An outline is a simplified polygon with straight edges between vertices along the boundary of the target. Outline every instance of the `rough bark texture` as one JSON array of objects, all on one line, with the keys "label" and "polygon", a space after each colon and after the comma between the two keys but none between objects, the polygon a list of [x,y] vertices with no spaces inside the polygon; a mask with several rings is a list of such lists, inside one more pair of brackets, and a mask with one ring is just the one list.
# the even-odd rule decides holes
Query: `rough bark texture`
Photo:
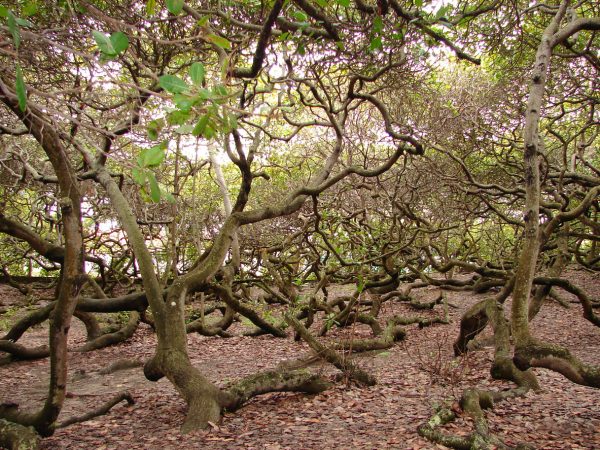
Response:
[{"label": "rough bark texture", "polygon": [[81,218],[81,197],[78,181],[73,167],[56,129],[51,122],[45,120],[46,115],[35,107],[30,105],[23,112],[14,93],[0,80],[0,100],[20,119],[44,150],[51,163],[58,180],[59,194],[59,205],[62,218],[65,250],[56,305],[50,315],[49,340],[50,352],[50,378],[48,396],[42,409],[34,415],[16,412],[7,417],[25,425],[33,425],[42,436],[52,435],[53,426],[60,412],[66,395],[67,375],[67,340],[72,316],[75,309],[80,288],[84,280],[83,273],[83,236]]},{"label": "rough bark texture", "polygon": [[339,354],[334,350],[318,342],[316,338],[296,319],[290,315],[286,315],[286,320],[312,349],[321,357],[332,364],[351,378],[366,385],[371,386],[376,384],[376,379],[370,374],[366,372],[351,361]]},{"label": "rough bark texture", "polygon": [[251,398],[258,395],[270,392],[288,391],[293,392],[302,392],[312,394],[320,393],[330,388],[331,384],[320,377],[305,370],[297,370],[289,372],[273,371],[262,372],[248,377],[236,383],[226,391],[231,397],[230,403],[225,404],[225,408],[230,411],[236,410]]},{"label": "rough bark texture", "polygon": [[29,348],[19,344],[13,342],[8,340],[0,340],[0,351],[11,354],[13,359],[20,359],[24,360],[37,359],[48,357],[50,354],[50,350],[48,346],[44,345],[37,347],[33,348]]},{"label": "rough bark texture", "polygon": [[543,34],[536,55],[530,86],[523,133],[524,145],[524,178],[525,186],[524,240],[518,262],[518,266],[515,275],[515,286],[513,291],[512,314],[512,324],[513,334],[517,346],[526,344],[530,340],[528,302],[540,247],[539,234],[540,188],[539,153],[540,143],[539,126],[547,76],[552,52],[552,37],[557,30],[566,10],[567,2],[563,1],[559,10]]},{"label": "rough bark texture", "polygon": [[36,450],[39,445],[39,436],[32,427],[26,427],[0,418],[0,447],[4,447],[10,450]]},{"label": "rough bark texture", "polygon": [[57,428],[63,428],[76,423],[79,423],[90,420],[101,415],[105,415],[107,413],[115,406],[121,402],[126,401],[128,405],[132,405],[135,403],[134,400],[129,392],[122,392],[117,394],[112,398],[104,404],[98,408],[87,413],[81,416],[72,417],[58,424]]}]

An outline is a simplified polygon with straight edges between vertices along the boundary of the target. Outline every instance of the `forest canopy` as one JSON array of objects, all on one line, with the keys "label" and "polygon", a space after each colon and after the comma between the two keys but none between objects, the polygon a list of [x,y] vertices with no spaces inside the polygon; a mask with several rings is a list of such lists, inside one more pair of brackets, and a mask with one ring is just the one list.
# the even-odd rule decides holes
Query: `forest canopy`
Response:
[{"label": "forest canopy", "polygon": [[[576,297],[590,326],[599,326],[598,299],[562,276],[569,264],[597,274],[600,269],[600,169],[599,134],[600,4],[590,0],[541,3],[517,1],[329,0],[238,0],[56,1],[14,0],[0,5],[0,266],[6,282],[30,296],[33,276],[55,283],[52,300],[24,316],[0,340],[0,349],[9,361],[50,357],[48,397],[40,411],[0,404],[0,442],[14,443],[53,434],[66,396],[69,358],[68,335],[73,315],[85,323],[88,337],[84,352],[115,344],[131,336],[142,321],[152,327],[158,339],[153,357],[144,362],[144,375],[153,382],[166,377],[188,405],[183,433],[206,427],[254,396],[271,391],[322,392],[333,382],[307,370],[272,370],[247,377],[226,388],[219,387],[190,362],[187,333],[226,338],[234,321],[242,319],[249,335],[294,336],[359,384],[374,385],[376,378],[345,354],[390,347],[404,337],[407,317],[380,317],[383,302],[409,302],[416,310],[447,304],[445,289],[488,293],[454,324],[456,356],[467,353],[488,324],[495,334],[491,377],[505,380],[509,390],[470,389],[462,395],[461,409],[475,421],[468,436],[453,436],[437,428],[455,419],[457,412],[441,408],[417,431],[431,441],[454,448],[488,448],[503,443],[487,427],[483,410],[499,401],[541,389],[533,368],[544,368],[563,374],[565,381],[600,388],[600,369],[577,358],[565,347],[538,339],[528,324],[546,304],[565,291]],[[331,329],[355,323],[370,327],[373,336],[343,348],[320,339]],[[27,329],[50,318],[48,347],[32,348],[16,343]],[[95,317],[102,313],[126,314],[120,331],[102,332]],[[441,296],[431,304],[418,303],[410,292],[435,285]],[[336,296],[329,291],[336,285],[352,286],[352,294]],[[434,321],[417,318],[420,327],[448,322],[447,315]]]}]

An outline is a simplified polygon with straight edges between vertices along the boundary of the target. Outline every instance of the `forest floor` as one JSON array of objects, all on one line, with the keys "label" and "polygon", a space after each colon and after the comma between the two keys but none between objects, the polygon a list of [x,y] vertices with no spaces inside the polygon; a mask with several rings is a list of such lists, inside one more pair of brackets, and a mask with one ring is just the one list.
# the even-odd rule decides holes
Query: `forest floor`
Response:
[{"label": "forest floor", "polygon": [[[96,408],[117,392],[128,390],[135,400],[134,406],[118,405],[106,415],[59,430],[52,437],[42,440],[42,449],[227,449],[443,449],[418,436],[416,428],[428,419],[437,404],[455,401],[466,387],[509,388],[509,383],[491,380],[489,373],[493,352],[491,346],[454,359],[451,346],[457,335],[461,314],[474,303],[486,297],[468,292],[448,291],[448,301],[458,308],[449,308],[451,323],[420,329],[415,325],[407,327],[407,338],[388,351],[355,357],[359,364],[377,377],[377,385],[366,388],[343,382],[319,395],[276,393],[259,396],[235,413],[229,414],[208,430],[183,436],[178,432],[185,414],[185,404],[168,381],[147,382],[140,367],[102,375],[100,371],[113,361],[125,358],[144,360],[152,355],[155,339],[150,328],[142,324],[132,339],[119,345],[88,353],[71,352],[69,364],[70,382],[61,420]],[[487,415],[491,430],[511,445],[526,442],[538,449],[600,449],[600,391],[573,384],[558,374],[545,370],[535,369],[543,391],[498,404]],[[194,364],[209,378],[221,386],[245,376],[309,354],[306,344],[269,336],[220,338],[189,335],[189,350]],[[568,310],[550,301],[532,323],[532,332],[541,339],[566,345],[585,362],[600,365],[600,330],[582,318],[581,306],[573,302]],[[29,408],[38,408],[45,399],[49,364],[48,359],[0,365],[0,402],[14,402]],[[566,276],[596,299],[600,298],[600,274],[572,271]],[[432,311],[415,311],[404,303],[385,303],[383,309],[385,315],[397,314],[436,317],[444,314],[440,304]],[[370,329],[363,325],[356,325],[344,330],[332,329],[328,337],[346,340],[352,334],[362,337],[370,337]],[[30,347],[46,342],[46,327],[37,327],[26,334],[19,342]],[[73,348],[85,342],[85,330],[79,321],[75,320],[69,337]],[[18,291],[3,285],[0,289],[0,304],[23,300]],[[472,429],[469,420],[462,418],[446,427],[449,432],[466,435]],[[429,288],[414,292],[421,301],[434,299],[439,291]],[[337,371],[324,364],[316,364],[310,368],[332,378]],[[565,293],[564,298],[575,300]]]}]

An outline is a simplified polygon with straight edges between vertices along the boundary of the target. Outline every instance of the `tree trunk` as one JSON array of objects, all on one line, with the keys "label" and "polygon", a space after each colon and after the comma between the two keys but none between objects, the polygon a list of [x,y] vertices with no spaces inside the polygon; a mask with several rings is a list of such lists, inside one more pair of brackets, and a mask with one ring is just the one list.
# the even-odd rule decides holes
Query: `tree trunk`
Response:
[{"label": "tree trunk", "polygon": [[550,65],[553,43],[553,38],[565,13],[568,1],[564,0],[561,4],[560,8],[550,24],[545,30],[536,54],[534,69],[532,75],[523,133],[524,143],[525,197],[524,228],[524,243],[518,261],[518,265],[515,275],[515,285],[513,291],[512,314],[512,330],[517,348],[526,345],[531,339],[529,328],[528,302],[540,247],[539,234],[540,184],[539,159],[538,161],[540,143],[539,125],[548,69]]},{"label": "tree trunk", "polygon": [[24,112],[19,108],[17,97],[0,81],[0,99],[18,116],[45,151],[57,176],[59,191],[59,207],[61,212],[65,245],[58,295],[56,305],[50,315],[49,340],[50,352],[50,379],[48,396],[42,409],[35,415],[16,414],[15,420],[26,425],[33,425],[42,436],[51,435],[65,398],[67,381],[67,340],[72,316],[76,306],[80,288],[84,280],[83,273],[83,232],[81,218],[81,196],[75,171],[71,164],[67,153],[55,128],[51,123],[44,120],[45,114],[34,106],[28,106]]}]

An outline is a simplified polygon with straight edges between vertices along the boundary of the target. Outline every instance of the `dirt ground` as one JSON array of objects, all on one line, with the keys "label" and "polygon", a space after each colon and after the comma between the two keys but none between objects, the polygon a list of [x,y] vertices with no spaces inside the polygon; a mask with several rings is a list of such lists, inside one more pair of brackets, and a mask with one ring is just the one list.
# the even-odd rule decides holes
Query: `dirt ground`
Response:
[{"label": "dirt ground", "polygon": [[[99,406],[114,394],[126,390],[135,398],[134,406],[118,405],[106,415],[59,430],[51,437],[43,440],[41,449],[138,449],[157,450],[185,448],[222,449],[428,449],[441,448],[419,437],[415,429],[429,417],[435,405],[456,400],[464,388],[473,386],[506,389],[510,384],[492,380],[489,373],[493,350],[489,347],[470,353],[464,358],[454,359],[451,345],[457,335],[460,316],[469,306],[486,297],[466,292],[447,292],[449,302],[458,307],[448,309],[452,322],[448,325],[436,325],[420,330],[417,325],[407,327],[407,339],[390,350],[374,355],[356,357],[359,364],[377,377],[378,384],[368,388],[342,383],[319,395],[276,393],[257,397],[236,413],[227,415],[209,430],[181,436],[178,429],[184,419],[185,405],[168,381],[147,382],[140,367],[103,375],[98,372],[114,360],[128,358],[143,360],[151,356],[155,339],[149,327],[142,325],[131,339],[117,346],[89,353],[71,352],[68,395],[61,419],[81,414]],[[491,429],[511,445],[525,441],[539,449],[600,449],[600,390],[575,385],[552,371],[535,369],[543,391],[499,404],[487,414]],[[220,338],[190,335],[189,349],[193,362],[203,373],[220,386],[255,372],[276,367],[279,363],[308,355],[306,344],[269,336]],[[553,302],[546,304],[532,324],[532,331],[540,338],[566,345],[585,362],[600,365],[600,330],[582,318],[581,306],[573,302],[567,310]],[[0,402],[15,402],[28,408],[37,408],[45,399],[48,359],[0,366]],[[600,298],[600,275],[572,270],[567,277],[589,293],[594,300]],[[442,305],[431,311],[413,311],[406,304],[386,302],[383,313],[428,316],[443,315]],[[331,338],[346,339],[353,334],[362,337],[370,336],[370,330],[362,324],[343,330],[331,330]],[[45,343],[45,327],[37,327],[25,335],[19,342],[28,346]],[[73,349],[85,341],[84,327],[75,319],[70,338]],[[7,304],[21,299],[19,292],[6,286],[0,286],[0,303]],[[447,431],[465,434],[471,430],[469,419],[461,419],[446,427]],[[420,300],[433,299],[439,291],[432,288],[415,292]],[[310,367],[326,376],[334,376],[336,371],[322,363]],[[234,331],[242,331],[238,323]]]}]

